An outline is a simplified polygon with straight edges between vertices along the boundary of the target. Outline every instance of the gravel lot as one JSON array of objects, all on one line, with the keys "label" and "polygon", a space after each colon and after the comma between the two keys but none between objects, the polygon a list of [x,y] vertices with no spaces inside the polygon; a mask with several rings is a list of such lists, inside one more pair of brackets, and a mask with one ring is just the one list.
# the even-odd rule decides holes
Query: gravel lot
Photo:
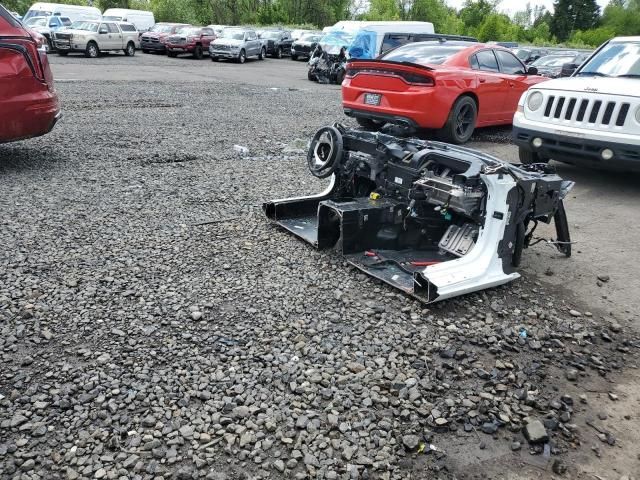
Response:
[{"label": "gravel lot", "polygon": [[[590,473],[613,479],[638,473],[638,410],[635,368],[639,344],[635,330],[586,298],[552,286],[534,265],[525,269],[524,278],[511,285],[426,307],[357,272],[332,253],[320,253],[266,222],[258,208],[264,200],[319,191],[323,186],[307,173],[298,139],[306,140],[322,125],[342,120],[338,88],[306,82],[304,63],[270,60],[239,65],[137,54],[133,59],[113,55],[93,61],[78,57],[52,58],[65,117],[52,133],[39,139],[0,146],[0,354],[0,477],[21,479],[84,478],[135,479],[364,478],[585,478]],[[475,139],[490,150],[508,142],[508,129],[484,131]],[[527,253],[531,258],[548,253],[543,248]],[[234,144],[249,148],[245,155],[234,151]]]}]

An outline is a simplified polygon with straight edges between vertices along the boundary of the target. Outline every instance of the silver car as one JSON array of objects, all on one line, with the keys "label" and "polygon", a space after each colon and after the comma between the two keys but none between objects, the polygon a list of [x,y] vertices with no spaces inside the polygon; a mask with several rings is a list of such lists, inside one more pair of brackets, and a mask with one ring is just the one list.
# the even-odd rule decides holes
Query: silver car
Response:
[{"label": "silver car", "polygon": [[233,28],[225,28],[217,39],[211,42],[209,48],[210,57],[212,61],[217,61],[221,58],[228,59],[233,59],[240,63],[244,63],[247,57],[257,56],[259,60],[263,60],[266,55],[266,48],[263,42],[253,29],[235,27]]}]

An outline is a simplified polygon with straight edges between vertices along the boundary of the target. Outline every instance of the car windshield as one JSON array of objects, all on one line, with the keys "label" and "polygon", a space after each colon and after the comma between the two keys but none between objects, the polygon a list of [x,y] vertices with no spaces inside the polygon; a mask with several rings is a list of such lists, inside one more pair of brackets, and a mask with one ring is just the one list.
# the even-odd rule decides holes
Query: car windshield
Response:
[{"label": "car windshield", "polygon": [[261,34],[261,38],[270,39],[276,39],[280,37],[281,36],[281,32],[275,31],[266,31]]},{"label": "car windshield", "polygon": [[114,21],[118,22],[122,21],[122,16],[103,16],[103,20],[106,21]]},{"label": "car windshield", "polygon": [[330,32],[325,35],[321,37],[320,44],[323,50],[330,54],[337,54],[342,47],[348,48],[353,41],[353,35],[344,31],[333,31],[335,32]]},{"label": "car windshield", "polygon": [[84,30],[92,32],[97,32],[98,30],[99,23],[95,22],[81,21],[77,21],[79,22],[74,22],[71,27],[72,29],[79,30]]},{"label": "car windshield", "polygon": [[519,58],[519,59],[524,60],[528,59],[531,52],[530,50],[522,49],[518,49],[514,50],[515,55]]},{"label": "car windshield", "polygon": [[191,36],[199,36],[201,32],[201,29],[196,27],[185,27],[180,29],[177,33],[184,35]]},{"label": "car windshield", "polygon": [[163,25],[155,24],[150,30],[151,32],[162,33],[171,33],[174,27],[171,25]]},{"label": "car windshield", "polygon": [[566,63],[573,63],[575,56],[547,56],[539,59],[532,63],[532,66],[539,67],[560,67]]},{"label": "car windshield", "polygon": [[300,38],[299,40],[303,41],[312,42],[317,42],[322,38],[320,35],[314,34],[303,34]]},{"label": "car windshield", "polygon": [[381,58],[385,60],[397,62],[405,62],[421,64],[441,64],[457,53],[467,48],[470,45],[462,44],[443,44],[439,43],[416,43],[404,45],[385,54]]},{"label": "car windshield", "polygon": [[35,17],[28,19],[25,23],[25,25],[30,27],[37,26],[47,26],[47,18],[43,17]]},{"label": "car windshield", "polygon": [[25,20],[29,19],[33,17],[47,17],[52,15],[53,13],[49,11],[37,10],[30,10],[25,14],[24,18]]},{"label": "car windshield", "polygon": [[243,40],[245,32],[243,30],[231,29],[224,29],[221,35],[221,38],[237,40]]},{"label": "car windshield", "polygon": [[608,44],[586,63],[576,75],[583,76],[627,77],[640,77],[640,42],[628,42],[622,43],[614,42]]}]

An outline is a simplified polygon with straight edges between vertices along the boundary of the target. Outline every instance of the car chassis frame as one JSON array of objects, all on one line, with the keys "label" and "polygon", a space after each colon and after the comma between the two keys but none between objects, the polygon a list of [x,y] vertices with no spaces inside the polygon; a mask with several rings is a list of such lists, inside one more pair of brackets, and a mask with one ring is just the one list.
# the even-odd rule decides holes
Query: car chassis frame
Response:
[{"label": "car chassis frame", "polygon": [[319,249],[335,248],[352,266],[427,303],[442,300],[507,283],[519,277],[516,268],[520,263],[523,249],[542,240],[531,241],[538,222],[550,223],[554,219],[557,239],[546,241],[567,257],[571,255],[571,244],[563,199],[573,186],[573,182],[563,180],[547,164],[515,165],[478,151],[448,144],[350,129],[337,124],[319,129],[311,141],[307,157],[308,170],[318,178],[331,178],[325,192],[315,195],[275,200],[262,204],[266,216],[280,226]]}]

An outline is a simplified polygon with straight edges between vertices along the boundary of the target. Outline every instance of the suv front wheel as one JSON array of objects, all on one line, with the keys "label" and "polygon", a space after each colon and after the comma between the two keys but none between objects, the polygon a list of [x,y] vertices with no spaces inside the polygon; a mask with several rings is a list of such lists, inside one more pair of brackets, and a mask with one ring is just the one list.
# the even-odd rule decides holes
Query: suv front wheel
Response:
[{"label": "suv front wheel", "polygon": [[237,61],[241,64],[245,63],[246,58],[246,54],[244,49],[242,49],[238,57]]}]

